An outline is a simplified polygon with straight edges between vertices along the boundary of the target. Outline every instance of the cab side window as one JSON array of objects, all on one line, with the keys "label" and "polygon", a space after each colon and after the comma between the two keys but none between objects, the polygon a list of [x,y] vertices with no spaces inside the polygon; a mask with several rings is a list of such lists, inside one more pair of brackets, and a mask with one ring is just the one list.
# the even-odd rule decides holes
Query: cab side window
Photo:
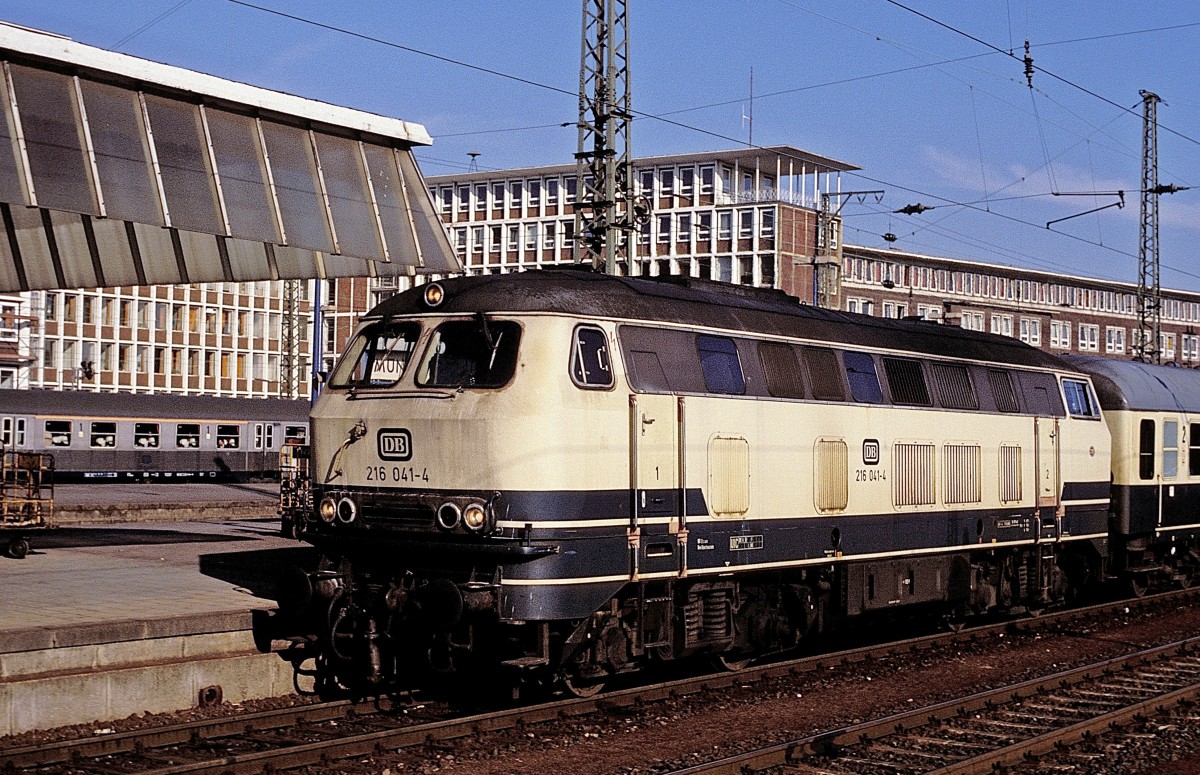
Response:
[{"label": "cab side window", "polygon": [[1074,417],[1091,418],[1100,416],[1099,410],[1089,384],[1080,380],[1064,379],[1062,383],[1063,391],[1069,414]]},{"label": "cab side window", "polygon": [[571,360],[571,376],[576,385],[589,389],[610,388],[614,383],[608,339],[603,330],[589,326],[579,326],[574,333]]}]

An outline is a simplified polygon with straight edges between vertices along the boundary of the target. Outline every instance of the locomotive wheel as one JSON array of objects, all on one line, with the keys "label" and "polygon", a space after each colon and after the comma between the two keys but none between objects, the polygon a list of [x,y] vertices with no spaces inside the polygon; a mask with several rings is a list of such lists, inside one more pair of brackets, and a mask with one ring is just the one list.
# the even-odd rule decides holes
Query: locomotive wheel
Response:
[{"label": "locomotive wheel", "polygon": [[1129,579],[1130,593],[1136,598],[1143,598],[1147,591],[1149,584],[1148,580],[1144,577],[1133,575]]},{"label": "locomotive wheel", "polygon": [[583,679],[577,676],[568,676],[563,676],[562,683],[564,688],[570,695],[580,698],[590,698],[595,696],[604,690],[606,683],[602,680],[597,680],[591,681]]},{"label": "locomotive wheel", "polygon": [[16,559],[22,559],[26,557],[30,547],[28,541],[23,537],[17,537],[10,540],[6,551],[9,557]]},{"label": "locomotive wheel", "polygon": [[722,671],[735,672],[742,670],[750,664],[752,658],[746,657],[737,657],[732,654],[719,654],[712,657],[713,666]]}]

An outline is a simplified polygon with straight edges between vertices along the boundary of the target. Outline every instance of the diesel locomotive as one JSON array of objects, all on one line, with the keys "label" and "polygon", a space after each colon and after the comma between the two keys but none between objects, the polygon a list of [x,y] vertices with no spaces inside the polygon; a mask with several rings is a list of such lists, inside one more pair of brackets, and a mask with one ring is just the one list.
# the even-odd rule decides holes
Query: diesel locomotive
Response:
[{"label": "diesel locomotive", "polygon": [[[624,279],[575,269],[449,279],[401,293],[366,314],[311,412],[311,510],[295,519],[295,530],[321,557],[290,596],[314,615],[335,668],[378,684],[439,671],[483,668],[588,694],[619,673],[654,662],[701,655],[729,665],[783,649],[850,620],[912,611],[957,618],[984,611],[1034,611],[1072,599],[1103,580],[1190,576],[1198,519],[1189,517],[1187,475],[1200,484],[1200,454],[1182,434],[1174,447],[1143,428],[1189,430],[1185,407],[1200,403],[1200,380],[1166,383],[1145,405],[1128,394],[1140,385],[1125,363],[1063,360],[1007,337],[922,321],[889,320],[806,306],[780,292],[677,277]],[[1157,502],[1159,516],[1133,512]],[[1168,400],[1190,390],[1191,404]]]}]

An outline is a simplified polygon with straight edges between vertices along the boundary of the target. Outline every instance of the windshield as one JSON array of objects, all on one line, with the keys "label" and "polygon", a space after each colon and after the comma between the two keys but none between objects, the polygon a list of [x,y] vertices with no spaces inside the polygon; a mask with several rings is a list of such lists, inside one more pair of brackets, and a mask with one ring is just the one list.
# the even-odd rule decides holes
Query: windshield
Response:
[{"label": "windshield", "polygon": [[440,325],[431,336],[424,362],[418,374],[417,383],[428,387],[463,387],[494,388],[503,386],[512,378],[516,365],[520,328],[515,322],[491,321],[481,315],[474,320],[446,322]]},{"label": "windshield", "polygon": [[420,324],[413,322],[400,323],[380,323],[365,328],[352,342],[330,378],[329,386],[335,388],[383,388],[396,384],[404,374],[421,331]]}]

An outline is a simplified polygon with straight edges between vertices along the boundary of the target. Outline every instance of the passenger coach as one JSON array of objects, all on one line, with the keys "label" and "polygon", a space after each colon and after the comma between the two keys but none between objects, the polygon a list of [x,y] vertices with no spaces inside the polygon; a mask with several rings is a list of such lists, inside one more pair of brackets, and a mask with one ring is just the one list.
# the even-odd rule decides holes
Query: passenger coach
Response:
[{"label": "passenger coach", "polygon": [[401,293],[368,314],[313,410],[314,511],[301,534],[326,557],[305,593],[324,602],[337,655],[370,667],[373,680],[432,661],[445,668],[471,657],[531,672],[541,667],[579,689],[646,659],[711,654],[729,661],[782,648],[847,617],[917,605],[951,616],[984,609],[1038,608],[1061,600],[1103,571],[1109,508],[1109,438],[1089,377],[1054,357],[1009,338],[924,322],[887,320],[803,306],[783,293],[680,278],[636,279],[562,270],[455,279]]},{"label": "passenger coach", "polygon": [[279,449],[286,439],[306,440],[308,402],[279,399],[252,399],[162,394],[99,393],[88,391],[0,390],[0,447],[25,452],[51,453],[54,457],[56,481],[110,482],[147,480],[186,481],[277,477],[279,469]]}]

